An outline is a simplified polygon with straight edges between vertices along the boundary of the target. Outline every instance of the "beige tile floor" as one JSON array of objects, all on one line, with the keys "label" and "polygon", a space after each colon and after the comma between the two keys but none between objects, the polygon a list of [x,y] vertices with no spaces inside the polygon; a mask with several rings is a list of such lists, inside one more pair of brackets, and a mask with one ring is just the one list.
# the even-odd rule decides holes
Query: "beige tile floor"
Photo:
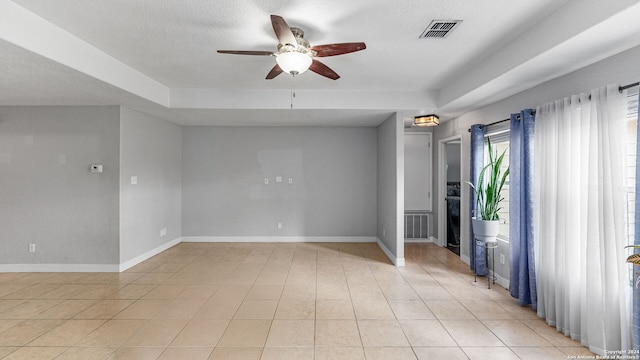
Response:
[{"label": "beige tile floor", "polygon": [[540,320],[531,309],[518,306],[505,289],[496,286],[489,290],[483,277],[476,283],[467,266],[448,250],[429,244],[407,244],[406,250],[407,267],[397,268],[390,264],[376,244],[242,243],[185,243],[174,247],[122,273],[0,273],[0,358],[8,360],[25,359],[109,359],[170,359],[209,360],[271,359],[284,360],[414,359],[567,359],[569,355],[592,355],[586,348],[560,334]]}]

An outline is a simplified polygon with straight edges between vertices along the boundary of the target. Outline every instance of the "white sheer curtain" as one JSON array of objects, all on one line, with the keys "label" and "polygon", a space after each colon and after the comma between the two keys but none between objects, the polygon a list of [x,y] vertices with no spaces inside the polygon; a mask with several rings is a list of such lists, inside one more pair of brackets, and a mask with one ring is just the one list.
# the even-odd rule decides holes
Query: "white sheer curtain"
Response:
[{"label": "white sheer curtain", "polygon": [[629,321],[630,314],[625,296],[628,285],[628,271],[625,262],[626,228],[626,202],[624,185],[625,127],[625,94],[620,93],[614,85],[591,91],[591,95],[581,94],[546,104],[537,109],[535,125],[534,184],[534,224],[538,298],[538,314],[559,331],[581,342],[595,353],[604,354],[605,350],[630,349]]}]

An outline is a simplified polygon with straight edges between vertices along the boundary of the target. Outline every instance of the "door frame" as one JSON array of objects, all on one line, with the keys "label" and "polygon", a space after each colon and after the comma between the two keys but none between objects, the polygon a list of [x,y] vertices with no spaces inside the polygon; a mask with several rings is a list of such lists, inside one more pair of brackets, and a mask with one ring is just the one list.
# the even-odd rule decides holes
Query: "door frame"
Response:
[{"label": "door frame", "polygon": [[[446,235],[446,203],[447,179],[446,156],[446,144],[453,141],[462,141],[462,134],[455,135],[438,140],[438,199],[437,203],[438,215],[438,245],[445,248],[447,244]],[[460,174],[462,174],[462,150],[460,156]]]}]

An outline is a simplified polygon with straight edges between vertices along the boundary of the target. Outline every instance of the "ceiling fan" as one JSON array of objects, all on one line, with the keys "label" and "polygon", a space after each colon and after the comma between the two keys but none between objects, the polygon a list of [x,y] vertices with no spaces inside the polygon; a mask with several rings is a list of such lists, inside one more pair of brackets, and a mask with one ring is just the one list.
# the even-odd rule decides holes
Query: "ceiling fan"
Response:
[{"label": "ceiling fan", "polygon": [[342,43],[319,45],[311,47],[308,41],[303,38],[304,33],[301,29],[293,27],[291,28],[281,16],[275,15],[271,15],[271,20],[274,31],[279,42],[276,52],[262,51],[217,50],[218,53],[225,54],[247,55],[272,56],[276,56],[276,64],[267,75],[265,79],[272,79],[284,72],[290,73],[292,76],[296,76],[308,70],[331,79],[336,80],[340,77],[337,73],[321,62],[312,58],[334,56],[363,50],[367,47],[364,42]]}]

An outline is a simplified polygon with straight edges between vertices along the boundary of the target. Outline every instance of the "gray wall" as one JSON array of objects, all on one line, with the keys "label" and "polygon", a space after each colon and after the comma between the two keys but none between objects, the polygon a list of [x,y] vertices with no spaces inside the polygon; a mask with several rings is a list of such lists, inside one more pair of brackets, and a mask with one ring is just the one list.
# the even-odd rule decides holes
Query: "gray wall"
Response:
[{"label": "gray wall", "polygon": [[[637,62],[640,57],[640,46],[627,51],[582,69],[542,84],[530,90],[520,93],[501,101],[465,114],[455,119],[444,122],[434,130],[434,145],[441,139],[456,135],[462,135],[461,151],[462,155],[462,180],[469,180],[469,168],[470,138],[468,129],[473,123],[485,124],[507,118],[511,113],[518,112],[525,108],[534,108],[547,102],[581,92],[587,92],[594,88],[617,82],[621,85],[636,82],[640,77],[640,67]],[[468,259],[469,253],[469,223],[468,212],[462,212],[461,231],[461,257]],[[499,266],[496,260],[497,275],[509,279],[508,260],[504,266]],[[508,259],[509,253],[509,243],[500,242],[500,246],[495,252],[497,259],[501,252]],[[469,186],[461,186],[462,192],[461,207],[469,203]],[[438,189],[438,165],[434,162],[434,189]],[[434,146],[434,159],[438,159],[438,147]]]},{"label": "gray wall", "polygon": [[[119,169],[119,107],[46,107],[0,107],[0,220],[0,264],[119,264],[118,213]],[[104,173],[99,174],[88,171],[92,163],[103,164]],[[28,243],[36,243],[36,253],[28,253]]]},{"label": "gray wall", "polygon": [[[287,127],[184,127],[183,135],[183,236],[245,237],[250,236],[376,236],[377,185],[376,180],[376,128]],[[276,183],[276,176],[282,176],[282,183]],[[268,185],[263,184],[266,177],[270,180]],[[282,229],[276,227],[280,221]]]},{"label": "gray wall", "polygon": [[377,218],[378,216],[377,235],[380,240],[397,260],[404,261],[404,234],[403,230],[404,202],[404,138],[403,119],[395,113],[378,127],[378,155],[377,159],[378,199]]},{"label": "gray wall", "polygon": [[[181,127],[136,111],[121,107],[121,133],[120,154],[121,160],[120,183],[120,261],[125,262],[180,237],[182,232],[181,186],[182,132]],[[131,176],[137,176],[137,185],[131,185]],[[161,229],[166,229],[166,234],[161,235]]]}]

